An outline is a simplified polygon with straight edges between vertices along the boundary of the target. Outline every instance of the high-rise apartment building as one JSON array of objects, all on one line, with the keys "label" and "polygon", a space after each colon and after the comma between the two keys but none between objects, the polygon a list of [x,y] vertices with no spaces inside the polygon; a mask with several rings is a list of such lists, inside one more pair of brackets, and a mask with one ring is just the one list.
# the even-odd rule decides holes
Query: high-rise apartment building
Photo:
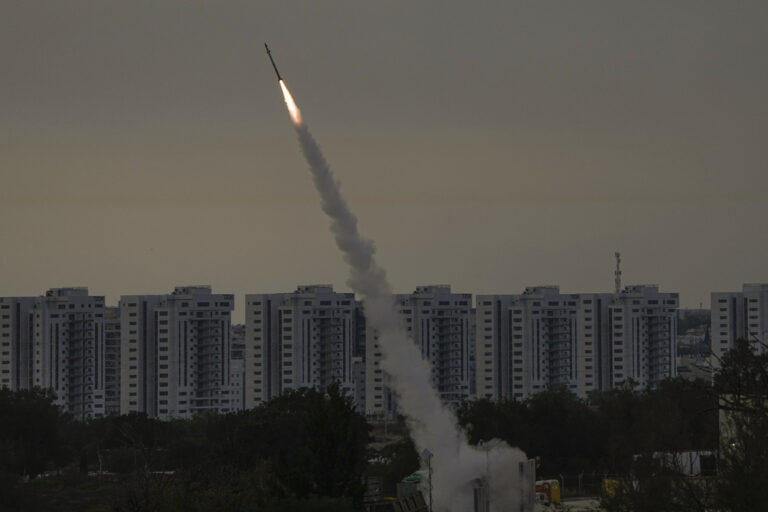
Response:
[{"label": "high-rise apartment building", "polygon": [[157,418],[157,316],[154,311],[163,301],[167,295],[123,295],[119,301],[120,333],[120,414],[139,412],[145,413],[152,418]]},{"label": "high-rise apartment building", "polygon": [[235,410],[245,410],[245,365],[244,361],[245,347],[245,324],[239,324],[237,325],[232,325],[231,334],[230,380],[231,382],[231,389],[230,402]]},{"label": "high-rise apartment building", "polygon": [[31,312],[37,298],[33,297],[1,297],[0,302],[0,386],[15,391],[32,388],[33,384],[32,376],[33,346],[33,333],[34,319]]},{"label": "high-rise apartment building", "polygon": [[712,365],[717,367],[723,354],[735,346],[735,341],[740,338],[750,341],[758,352],[764,351],[768,338],[768,284],[744,284],[741,292],[712,292],[711,297],[711,339]]},{"label": "high-rise apartment building", "polygon": [[231,312],[234,308],[234,297],[230,294],[212,294],[210,286],[188,286],[177,288],[169,295],[122,296],[120,303],[121,323],[121,413],[142,412],[161,419],[182,418],[205,412],[230,412],[238,408],[231,398],[232,390],[230,366],[231,352],[230,334]]},{"label": "high-rise apartment building", "polygon": [[87,288],[56,288],[48,290],[42,297],[0,298],[0,385],[16,390],[37,387],[50,389],[55,393],[57,405],[77,419],[85,419],[105,415],[105,387],[104,296],[89,296]]},{"label": "high-rise apartment building", "polygon": [[115,307],[107,307],[105,310],[105,334],[104,338],[105,368],[105,415],[120,415],[120,337],[121,337],[119,308]]},{"label": "high-rise apartment building", "polygon": [[[355,301],[354,294],[334,292],[330,285],[298,286],[294,293],[260,294],[246,294],[245,379],[245,406],[250,409],[286,391],[304,388],[325,389],[335,381],[352,399],[359,400],[360,394],[359,388],[365,384],[359,381],[363,354],[361,352],[359,304]],[[363,404],[355,403],[362,410]]]},{"label": "high-rise apartment building", "polygon": [[[394,296],[394,305],[403,323],[404,329],[418,347],[422,356],[431,366],[431,380],[444,403],[455,405],[475,394],[475,320],[471,293],[452,293],[449,285],[418,286],[413,294],[398,294]],[[367,331],[366,370],[366,415],[390,417],[395,413],[396,402],[387,386],[387,377],[380,366],[382,351],[374,329],[370,326]]]},{"label": "high-rise apartment building", "polygon": [[615,296],[609,309],[611,352],[611,388],[630,380],[634,381],[640,388],[653,387],[663,380],[677,376],[676,356],[677,352],[677,312],[679,305],[678,293],[660,293],[656,285],[629,285],[619,294]]},{"label": "high-rise apartment building", "polygon": [[477,297],[476,310],[477,393],[479,397],[522,399],[554,385],[562,385],[583,397],[592,390],[609,389],[630,380],[643,388],[676,374],[675,359],[677,294],[659,293],[657,286],[628,286],[620,294],[561,294],[557,286],[528,287],[521,295],[481,295]]}]

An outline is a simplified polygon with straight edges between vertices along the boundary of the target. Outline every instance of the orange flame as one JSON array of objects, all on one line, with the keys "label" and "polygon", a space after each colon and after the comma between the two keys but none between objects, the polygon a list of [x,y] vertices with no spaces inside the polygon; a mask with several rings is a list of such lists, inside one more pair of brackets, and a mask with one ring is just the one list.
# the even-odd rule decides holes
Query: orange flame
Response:
[{"label": "orange flame", "polygon": [[299,126],[303,124],[301,113],[288,89],[282,80],[279,81],[284,96],[284,100],[289,111],[292,121],[295,126]]}]

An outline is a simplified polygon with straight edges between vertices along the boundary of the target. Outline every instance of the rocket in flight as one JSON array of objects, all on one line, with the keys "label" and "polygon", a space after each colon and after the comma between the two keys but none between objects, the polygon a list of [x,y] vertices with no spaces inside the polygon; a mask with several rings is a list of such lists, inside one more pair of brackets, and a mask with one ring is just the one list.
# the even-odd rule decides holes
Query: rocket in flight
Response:
[{"label": "rocket in flight", "polygon": [[272,64],[277,76],[279,82],[283,80],[274,61],[267,43],[265,43],[265,45],[266,51]]}]

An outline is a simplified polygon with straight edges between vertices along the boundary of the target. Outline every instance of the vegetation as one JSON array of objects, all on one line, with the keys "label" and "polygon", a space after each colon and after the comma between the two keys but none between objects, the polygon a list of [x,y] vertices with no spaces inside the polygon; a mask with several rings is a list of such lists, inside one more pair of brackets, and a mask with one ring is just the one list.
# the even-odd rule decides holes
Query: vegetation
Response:
[{"label": "vegetation", "polygon": [[687,310],[683,316],[677,320],[677,335],[683,335],[687,333],[689,329],[702,328],[708,328],[711,322],[711,313],[709,309],[701,309],[697,310]]},{"label": "vegetation", "polygon": [[[719,505],[726,510],[751,510],[765,506],[768,501],[768,446],[768,358],[768,347],[757,341],[749,344],[746,340],[739,340],[735,348],[727,353],[721,361],[721,370],[716,374],[715,389],[719,396],[723,419],[722,424],[719,470],[722,477],[718,483]],[[754,349],[755,345],[760,347],[760,352]]]},{"label": "vegetation", "polygon": [[634,455],[661,451],[714,450],[717,446],[717,402],[707,383],[674,379],[663,382],[657,389],[638,392],[631,383],[610,391],[593,393],[587,400],[581,399],[561,386],[538,394],[522,402],[481,400],[465,403],[459,410],[459,421],[466,429],[472,443],[498,437],[534,456],[540,457],[539,474],[548,477],[571,476],[575,480],[579,474],[623,474],[631,469]]},{"label": "vegetation", "polygon": [[[51,395],[38,391],[16,393],[0,390],[0,410],[8,412],[0,423],[0,495],[4,497],[0,510],[88,510],[90,505],[77,501],[87,471],[108,472],[87,485],[98,487],[90,491],[104,498],[101,503],[92,503],[93,510],[138,511],[156,510],[289,512],[294,511],[353,511],[361,508],[364,489],[363,478],[367,462],[368,426],[363,417],[355,413],[350,400],[334,385],[325,394],[306,389],[288,393],[258,408],[235,414],[201,416],[191,420],[163,422],[138,414],[94,420],[86,423],[72,422],[53,405]],[[21,478],[33,478],[55,468],[57,473],[25,485]],[[62,504],[65,495],[79,504]]]},{"label": "vegetation", "polygon": [[[603,506],[611,512],[637,512],[665,510],[686,511],[732,511],[755,510],[768,501],[768,437],[768,347],[741,339],[723,358],[713,386],[700,381],[666,380],[653,390],[636,391],[631,383],[617,389],[593,394],[583,401],[563,388],[554,388],[521,402],[481,400],[464,404],[459,411],[460,422],[467,430],[472,442],[498,437],[520,447],[530,455],[541,457],[539,476],[565,480],[566,491],[584,482],[584,491],[594,493],[605,491],[601,486],[606,476],[612,484],[603,497]],[[716,476],[694,478],[686,477],[680,452],[711,451],[719,454]]]},{"label": "vegetation", "polygon": [[[15,392],[0,389],[0,510],[144,511],[155,510],[288,512],[295,511],[362,511],[365,476],[380,477],[385,494],[394,495],[397,482],[420,467],[415,447],[400,425],[383,425],[382,442],[370,443],[370,428],[337,386],[324,393],[306,389],[288,393],[255,409],[234,414],[200,416],[193,419],[163,422],[138,414],[80,422],[73,421],[54,406],[52,394],[38,390]],[[742,341],[723,358],[714,385],[677,379],[665,381],[652,390],[639,391],[631,384],[582,399],[559,386],[522,401],[478,400],[462,404],[457,415],[472,444],[498,437],[539,459],[538,476],[564,480],[564,492],[601,493],[606,476],[612,482],[602,501],[608,511],[705,510],[749,510],[768,501],[768,402],[768,353],[754,350],[755,344]],[[673,454],[697,450],[719,452],[717,476],[694,479],[686,477]]]}]

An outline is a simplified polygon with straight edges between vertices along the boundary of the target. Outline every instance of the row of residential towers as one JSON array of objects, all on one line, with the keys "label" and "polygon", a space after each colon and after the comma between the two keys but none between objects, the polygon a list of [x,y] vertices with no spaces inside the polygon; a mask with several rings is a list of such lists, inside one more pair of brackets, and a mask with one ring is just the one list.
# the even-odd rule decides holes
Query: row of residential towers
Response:
[{"label": "row of residential towers", "polygon": [[[122,296],[118,307],[106,307],[102,296],[90,296],[85,288],[50,289],[43,297],[0,297],[0,387],[24,389],[36,386],[53,390],[58,404],[80,419],[140,411],[159,418],[187,417],[210,411],[224,413],[256,406],[288,390],[309,387],[323,389],[335,381],[352,397],[359,411],[373,417],[389,417],[396,413],[396,403],[380,365],[383,351],[371,326],[366,323],[363,306],[351,293],[335,292],[330,285],[300,286],[293,293],[255,294],[245,296],[245,327],[232,329],[233,294],[214,294],[208,286],[179,287],[169,294]],[[660,292],[656,286],[629,286],[617,293],[562,294],[556,286],[529,287],[521,294],[475,296],[467,293],[453,293],[448,285],[420,286],[413,293],[396,295],[393,302],[407,332],[432,367],[432,380],[444,402],[452,405],[473,397],[523,399],[554,385],[561,385],[582,396],[631,382],[643,389],[676,374],[676,326],[678,295]],[[768,337],[768,285],[745,285],[743,292],[712,293],[712,349],[718,355],[732,346],[737,337]]]}]

